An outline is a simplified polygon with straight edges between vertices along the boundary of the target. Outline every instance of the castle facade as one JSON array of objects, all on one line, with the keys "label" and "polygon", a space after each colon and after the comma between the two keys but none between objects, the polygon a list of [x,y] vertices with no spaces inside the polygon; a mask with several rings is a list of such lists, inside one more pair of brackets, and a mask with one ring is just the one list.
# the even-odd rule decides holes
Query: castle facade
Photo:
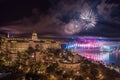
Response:
[{"label": "castle facade", "polygon": [[60,41],[56,41],[52,39],[39,39],[37,33],[32,33],[32,37],[30,38],[13,38],[12,36],[12,38],[8,36],[9,37],[5,37],[1,38],[1,42],[0,40],[1,44],[0,43],[1,47],[2,50],[7,50],[11,52],[12,53],[17,53],[18,51],[21,52],[26,50],[30,47],[36,48],[34,47],[39,46],[40,49],[55,48],[61,48],[61,42]]}]

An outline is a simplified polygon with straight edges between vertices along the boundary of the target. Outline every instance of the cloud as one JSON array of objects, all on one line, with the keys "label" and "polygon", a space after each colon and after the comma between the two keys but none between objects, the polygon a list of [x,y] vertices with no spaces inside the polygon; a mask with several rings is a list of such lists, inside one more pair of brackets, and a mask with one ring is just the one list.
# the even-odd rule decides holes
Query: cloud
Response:
[{"label": "cloud", "polygon": [[[18,30],[19,33],[29,33],[35,31],[39,33],[46,33],[50,32],[53,33],[51,32],[55,33],[56,32],[58,34],[65,34],[64,30],[63,29],[64,26],[66,25],[65,20],[61,20],[60,18],[62,18],[64,16],[69,14],[69,12],[74,10],[75,11],[79,11],[82,5],[79,4],[81,4],[85,1],[83,0],[79,1],[75,1],[73,5],[72,2],[73,4],[73,0],[72,0],[69,2],[62,0],[64,1],[60,1],[60,3],[58,5],[54,6],[48,10],[48,12],[49,14],[42,15],[38,15],[39,13],[37,9],[33,9],[33,13],[36,15],[32,15],[32,16],[28,18],[24,18],[20,20],[11,22],[12,25],[2,26],[1,26],[0,30],[2,30],[6,28],[7,28],[7,31],[14,32],[15,30],[16,34]],[[57,8],[54,8],[55,7]]]},{"label": "cloud", "polygon": [[[65,27],[71,23],[71,21],[75,19],[75,20],[79,19],[79,15],[86,9],[91,9],[93,4],[97,2],[97,0],[92,0],[92,3],[90,2],[91,0],[58,0],[60,1],[56,0],[52,1],[53,0],[49,0],[52,4],[52,5],[48,10],[48,12],[44,14],[40,14],[39,10],[37,8],[33,9],[33,15],[30,16],[32,17],[25,17],[22,19],[15,21],[11,22],[11,25],[3,26],[0,27],[0,30],[5,30],[12,33],[13,32],[18,34],[25,33],[32,33],[33,31],[37,31],[36,32],[41,34],[46,33],[51,33],[63,35],[67,35],[64,29]],[[113,11],[113,7],[117,7],[119,5],[113,4],[106,4],[105,1],[100,0],[103,1],[99,4],[97,4],[97,8],[98,14],[102,16],[105,20],[112,20],[116,19],[114,20],[119,23],[118,19],[119,21],[120,19],[115,17],[111,17],[111,15]]]},{"label": "cloud", "polygon": [[118,16],[112,16],[113,13],[116,13],[115,9],[117,9],[119,5],[118,4],[110,3],[105,2],[108,0],[101,0],[101,3],[97,6],[98,12],[99,15],[102,16],[103,19],[107,21],[113,22],[117,22],[117,20],[118,19],[114,18]]},{"label": "cloud", "polygon": [[58,31],[56,30],[60,27],[57,26],[60,26],[60,22],[59,19],[57,19],[55,15],[39,15],[37,16],[32,16],[28,18],[24,18],[20,20],[11,22],[11,25],[3,26],[0,27],[0,30],[3,30],[7,32],[19,34],[22,33],[32,33],[34,31],[38,33],[52,33],[53,32],[54,33],[59,31],[58,29]]}]

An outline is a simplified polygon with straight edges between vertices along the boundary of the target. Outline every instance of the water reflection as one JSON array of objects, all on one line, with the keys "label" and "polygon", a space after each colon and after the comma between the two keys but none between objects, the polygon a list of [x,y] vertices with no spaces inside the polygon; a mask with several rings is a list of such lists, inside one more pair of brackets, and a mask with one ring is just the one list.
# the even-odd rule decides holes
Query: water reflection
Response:
[{"label": "water reflection", "polygon": [[98,37],[86,36],[83,36],[79,37],[75,37],[75,39],[72,39],[74,40],[67,42],[69,43],[64,44],[63,43],[61,47],[64,49],[72,50],[73,51],[77,53],[82,56],[87,57],[85,58],[91,59],[95,61],[101,61],[105,63],[106,64],[108,64],[115,63],[115,64],[120,66],[120,38],[112,38]]},{"label": "water reflection", "polygon": [[80,55],[87,58],[92,60],[95,61],[101,61],[105,64],[109,64],[114,63],[119,66],[120,64],[120,53],[116,51],[112,52],[107,52],[97,51],[91,50],[93,51],[89,51],[77,49],[73,51],[77,52],[79,55]]},{"label": "water reflection", "polygon": [[110,54],[109,64],[110,63],[114,63],[119,66],[120,66],[120,52],[116,51]]}]

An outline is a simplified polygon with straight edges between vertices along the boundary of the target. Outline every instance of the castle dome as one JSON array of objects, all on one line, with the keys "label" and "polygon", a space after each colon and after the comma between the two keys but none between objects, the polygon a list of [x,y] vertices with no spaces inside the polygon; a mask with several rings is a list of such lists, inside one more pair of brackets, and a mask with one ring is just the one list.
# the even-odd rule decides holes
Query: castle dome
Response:
[{"label": "castle dome", "polygon": [[36,32],[33,32],[32,35],[32,40],[38,40],[38,37]]}]

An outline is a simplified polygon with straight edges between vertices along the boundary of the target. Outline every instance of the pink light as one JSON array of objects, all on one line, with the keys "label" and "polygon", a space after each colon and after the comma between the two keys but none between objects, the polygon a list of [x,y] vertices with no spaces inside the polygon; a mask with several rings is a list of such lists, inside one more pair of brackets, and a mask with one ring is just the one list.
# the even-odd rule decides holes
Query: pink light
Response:
[{"label": "pink light", "polygon": [[32,55],[32,58],[34,58],[34,55]]}]

